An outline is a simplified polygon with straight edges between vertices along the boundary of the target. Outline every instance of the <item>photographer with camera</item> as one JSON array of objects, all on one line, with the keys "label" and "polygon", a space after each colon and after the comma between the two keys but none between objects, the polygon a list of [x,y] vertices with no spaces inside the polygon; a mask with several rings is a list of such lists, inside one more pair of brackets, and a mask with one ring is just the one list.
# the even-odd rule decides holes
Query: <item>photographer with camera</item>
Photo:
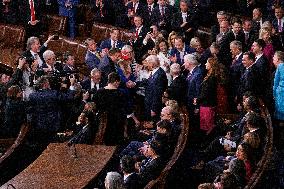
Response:
[{"label": "photographer with camera", "polygon": [[70,75],[69,80],[71,84],[68,91],[65,85],[63,83],[64,90],[53,90],[51,86],[52,77],[48,76],[42,76],[37,82],[37,87],[40,89],[30,94],[29,103],[29,112],[28,110],[30,120],[33,126],[31,135],[31,139],[36,140],[32,142],[48,143],[52,141],[56,135],[56,134],[62,127],[61,122],[62,124],[62,105],[69,102],[72,102],[74,98],[74,91],[75,77]]}]

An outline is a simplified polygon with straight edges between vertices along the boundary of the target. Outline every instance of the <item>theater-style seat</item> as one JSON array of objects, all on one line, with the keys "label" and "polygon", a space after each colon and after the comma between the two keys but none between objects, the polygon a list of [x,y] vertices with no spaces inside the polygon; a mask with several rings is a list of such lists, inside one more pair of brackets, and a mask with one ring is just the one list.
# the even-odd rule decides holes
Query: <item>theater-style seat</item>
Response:
[{"label": "theater-style seat", "polygon": [[19,26],[10,25],[6,25],[4,31],[4,36],[3,41],[5,49],[6,48],[19,48],[23,47],[25,34],[25,29],[23,27]]},{"label": "theater-style seat", "polygon": [[48,30],[48,34],[53,34],[58,31],[60,35],[65,35],[66,31],[67,22],[67,18],[62,16],[54,15],[46,15],[46,17],[45,17]]},{"label": "theater-style seat", "polygon": [[51,40],[48,44],[48,48],[54,52],[57,57],[62,55],[62,53],[63,39],[61,38],[58,40]]},{"label": "theater-style seat", "polygon": [[87,47],[85,45],[79,44],[78,45],[77,50],[77,54],[75,58],[76,58],[76,61],[77,65],[82,64],[84,64],[85,60],[85,56],[87,51]]},{"label": "theater-style seat", "polygon": [[107,38],[107,27],[103,25],[100,25],[94,24],[92,28],[92,33],[91,35],[93,39],[97,42],[101,42],[100,41]]}]

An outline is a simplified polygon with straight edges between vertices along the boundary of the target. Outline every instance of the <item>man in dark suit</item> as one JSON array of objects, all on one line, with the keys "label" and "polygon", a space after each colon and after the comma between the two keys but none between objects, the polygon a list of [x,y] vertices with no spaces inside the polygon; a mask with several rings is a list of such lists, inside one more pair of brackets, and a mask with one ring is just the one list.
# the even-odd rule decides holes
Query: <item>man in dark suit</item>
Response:
[{"label": "man in dark suit", "polygon": [[63,71],[67,73],[72,73],[76,72],[75,65],[75,60],[74,56],[70,53],[69,52],[65,52],[63,56],[64,65],[63,67]]},{"label": "man in dark suit", "polygon": [[145,96],[144,100],[145,108],[145,116],[147,120],[151,120],[155,121],[159,120],[159,116],[162,108],[162,96],[167,87],[167,82],[168,82],[166,74],[162,68],[160,68],[159,58],[155,55],[150,55],[144,60],[147,61],[151,71],[149,78],[146,80],[141,82],[137,82],[137,84],[130,81],[127,82],[126,85],[128,88],[132,88],[136,85],[138,86],[145,85]]},{"label": "man in dark suit", "polygon": [[93,69],[98,67],[99,66],[101,57],[100,56],[100,49],[98,48],[96,43],[93,39],[89,38],[85,40],[85,45],[86,45],[88,49],[86,54],[85,57],[85,62],[87,65],[90,72]]},{"label": "man in dark suit", "polygon": [[258,38],[258,34],[257,36],[256,34],[252,28],[252,21],[250,20],[244,20],[243,25],[243,30],[245,37],[245,42],[244,40],[245,44],[243,45],[244,49],[244,52],[249,51],[253,42]]},{"label": "man in dark suit", "polygon": [[259,8],[255,8],[252,13],[252,30],[255,32],[257,36],[259,35],[259,31],[262,26],[262,25],[266,20],[267,22],[267,19],[263,17],[262,10]]},{"label": "man in dark suit", "polygon": [[284,47],[284,8],[279,6],[276,6],[274,12],[275,10],[275,18],[272,22],[272,24],[276,32],[279,37],[281,42],[282,48]]},{"label": "man in dark suit", "polygon": [[112,48],[116,48],[121,49],[124,45],[123,41],[119,40],[120,34],[120,30],[115,28],[116,29],[111,29],[110,36],[110,38],[102,41],[100,47],[102,49],[106,49],[108,50]]},{"label": "man in dark suit", "polygon": [[221,22],[220,25],[220,33],[216,35],[216,40],[213,42],[216,42],[219,46],[221,43],[224,39],[224,38],[229,30],[230,30],[230,26],[229,21],[225,20]]},{"label": "man in dark suit", "polygon": [[263,39],[257,39],[252,45],[252,51],[255,55],[256,59],[255,61],[255,65],[258,70],[259,80],[260,78],[261,83],[260,87],[262,88],[261,93],[258,94],[265,99],[263,99],[267,104],[268,102],[268,100],[273,97],[269,97],[270,92],[271,74],[271,68],[267,59],[264,55],[263,52],[263,50],[266,45]]},{"label": "man in dark suit", "polygon": [[0,20],[2,23],[15,24],[17,23],[19,18],[16,15],[16,14],[19,10],[18,9],[18,2],[13,0],[0,0]]},{"label": "man in dark suit", "polygon": [[88,91],[90,95],[90,99],[94,98],[93,97],[99,89],[103,88],[105,85],[102,80],[102,76],[101,71],[96,68],[94,68],[91,72],[91,77],[81,82],[81,85],[84,90]]},{"label": "man in dark suit", "polygon": [[120,161],[120,166],[122,170],[124,177],[124,184],[126,188],[127,189],[138,189],[142,188],[139,184],[138,176],[136,172],[135,171],[135,163],[134,159],[130,156],[123,156]]},{"label": "man in dark suit", "polygon": [[147,5],[142,2],[141,2],[138,0],[131,0],[126,6],[127,10],[127,14],[130,20],[131,25],[133,25],[133,19],[135,16],[139,16],[146,22],[144,23],[148,23],[149,19],[149,15]]},{"label": "man in dark suit", "polygon": [[177,32],[180,36],[184,36],[186,41],[190,41],[192,37],[194,37],[196,30],[197,32],[198,27],[197,18],[195,17],[195,13],[191,10],[189,10],[188,4],[186,0],[181,0],[180,3],[180,11],[174,14],[171,24],[173,30]]},{"label": "man in dark suit", "polygon": [[173,78],[171,85],[168,87],[169,99],[172,99],[177,101],[180,107],[182,107],[184,104],[185,106],[186,98],[186,93],[187,83],[185,79],[181,74],[181,69],[179,64],[175,63],[170,66],[170,73]]},{"label": "man in dark suit", "polygon": [[172,63],[177,63],[181,65],[184,63],[184,57],[186,54],[190,54],[196,51],[192,48],[185,44],[182,37],[176,37],[175,41],[174,43],[175,47],[171,49],[169,55],[170,53],[171,58],[170,59]]},{"label": "man in dark suit", "polygon": [[229,94],[229,102],[232,108],[235,109],[236,106],[235,101],[235,97],[237,96],[237,92],[239,87],[241,76],[244,70],[244,67],[242,63],[243,54],[242,49],[242,45],[240,41],[235,41],[237,40],[230,42],[230,49],[233,59],[233,60],[230,66],[229,73],[229,87],[230,85]]},{"label": "man in dark suit", "polygon": [[[54,138],[57,132],[60,130],[61,126],[60,106],[59,103],[65,103],[73,99],[73,92],[69,91],[66,93],[59,91],[52,90],[50,87],[50,82],[48,77],[44,76],[38,81],[37,85],[39,86],[40,90],[34,92],[28,97],[30,98],[29,105],[29,110],[30,120],[33,126],[31,134],[32,138],[42,143],[47,143],[51,142]],[[71,86],[73,86],[75,82],[74,78],[70,79]]]},{"label": "man in dark suit", "polygon": [[165,0],[158,0],[158,6],[155,7],[151,16],[152,23],[158,26],[160,30],[164,30],[168,32],[168,33],[172,31],[171,28],[171,20],[175,11],[174,12],[174,7],[168,4],[167,4]]},{"label": "man in dark suit", "polygon": [[137,61],[141,60],[143,55],[144,55],[143,48],[143,40],[149,31],[147,27],[143,25],[143,20],[141,16],[135,16],[134,19],[134,23],[135,27],[131,30],[129,30],[133,33],[132,38],[130,41],[130,42],[133,47],[133,49],[135,53],[135,60]]},{"label": "man in dark suit", "polygon": [[76,17],[77,7],[79,3],[79,0],[58,0],[59,10],[59,15],[62,16],[68,17],[69,38],[74,39],[76,34]]},{"label": "man in dark suit", "polygon": [[107,83],[108,79],[108,75],[112,72],[114,72],[119,73],[117,72],[122,70],[121,69],[118,65],[118,61],[120,60],[121,56],[121,51],[118,49],[111,49],[108,54],[108,55],[103,58],[102,59],[98,67],[98,68],[102,73],[102,79],[103,83]]},{"label": "man in dark suit", "polygon": [[222,11],[218,11],[220,12],[217,12],[217,20],[218,24],[213,25],[211,28],[211,42],[215,42],[216,41],[216,37],[220,32],[220,26],[221,22],[227,20],[228,22],[228,14],[227,16],[226,12]]},{"label": "man in dark suit", "polygon": [[[157,5],[155,1],[153,0],[147,0],[147,6],[150,19],[153,13],[155,7],[156,8]],[[153,24],[151,18],[150,20],[151,24],[150,22],[151,26]]]},{"label": "man in dark suit", "polygon": [[203,76],[202,71],[197,60],[197,58],[195,55],[191,54],[185,56],[184,68],[188,71],[188,74],[186,78],[187,84],[187,106],[189,113],[189,114],[191,117],[198,113],[197,111],[199,108],[197,104],[197,99],[199,96],[200,92],[201,84],[203,80]]},{"label": "man in dark suit", "polygon": [[161,37],[162,34],[159,31],[157,26],[156,25],[152,25],[150,28],[150,32],[148,32],[146,36],[143,40],[143,54],[149,53],[148,52],[148,50],[154,50],[152,49],[156,48],[156,44],[157,40]]},{"label": "man in dark suit", "polygon": [[243,54],[243,57],[242,62],[245,68],[245,70],[242,75],[241,77],[239,86],[238,91],[238,101],[241,102],[242,102],[242,98],[245,92],[248,91],[253,91],[258,97],[260,93],[261,95],[261,85],[262,85],[260,76],[258,72],[258,70],[255,63],[255,55],[251,52],[247,52]]},{"label": "man in dark suit", "polygon": [[113,25],[115,22],[115,20],[113,18],[115,17],[114,6],[113,2],[109,0],[90,0],[90,5],[92,8],[93,13],[94,11],[94,22],[97,23],[104,23]]},{"label": "man in dark suit", "polygon": [[234,19],[232,23],[232,30],[231,30],[228,32],[226,34],[220,44],[220,59],[219,61],[226,66],[229,67],[229,64],[232,60],[232,56],[230,52],[230,43],[235,40],[237,40],[241,42],[243,46],[245,43],[245,38],[244,34],[242,30],[242,24],[241,20],[237,19]]},{"label": "man in dark suit", "polygon": [[43,29],[42,16],[42,1],[38,0],[25,0],[21,1],[17,1],[19,2],[20,15],[19,13],[20,16],[21,14],[22,24],[24,24],[26,32],[26,38],[33,36],[39,37],[42,33]]}]

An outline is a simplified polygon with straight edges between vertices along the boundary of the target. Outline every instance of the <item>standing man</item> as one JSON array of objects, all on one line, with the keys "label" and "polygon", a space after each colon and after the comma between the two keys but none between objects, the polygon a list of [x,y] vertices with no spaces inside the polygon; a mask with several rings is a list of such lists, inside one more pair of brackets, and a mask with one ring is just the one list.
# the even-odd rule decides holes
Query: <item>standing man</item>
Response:
[{"label": "standing man", "polygon": [[69,37],[72,39],[74,39],[76,34],[76,19],[77,5],[79,4],[79,0],[58,0],[59,10],[59,15],[62,16],[68,17],[69,31]]},{"label": "standing man", "polygon": [[120,30],[116,28],[112,29],[111,28],[110,37],[111,38],[102,41],[100,47],[101,49],[105,49],[110,50],[112,48],[116,48],[121,49],[124,45],[123,41],[119,40],[121,33],[120,35]]},{"label": "standing man", "polygon": [[93,69],[98,67],[100,63],[100,59],[101,59],[99,51],[100,49],[97,48],[97,44],[96,43],[93,39],[89,38],[87,39],[86,39],[84,44],[87,46],[87,52],[85,56],[85,62],[87,65],[90,72]]},{"label": "standing man", "polygon": [[42,1],[40,0],[21,0],[23,1],[18,1],[19,3],[20,13],[22,20],[22,25],[23,23],[26,31],[26,39],[32,36],[34,36],[39,37],[42,33],[43,29],[42,16]]}]

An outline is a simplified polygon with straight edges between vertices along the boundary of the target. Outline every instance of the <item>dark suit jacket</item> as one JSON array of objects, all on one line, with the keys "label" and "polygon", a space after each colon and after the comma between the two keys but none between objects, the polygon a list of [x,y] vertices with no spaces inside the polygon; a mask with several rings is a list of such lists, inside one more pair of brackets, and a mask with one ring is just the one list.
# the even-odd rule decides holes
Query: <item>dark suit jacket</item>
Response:
[{"label": "dark suit jacket", "polygon": [[143,187],[140,186],[139,177],[137,173],[132,173],[132,174],[128,176],[126,180],[125,179],[124,184],[126,188],[127,189],[139,189]]},{"label": "dark suit jacket", "polygon": [[[39,53],[38,51],[38,55],[43,62],[44,65],[45,62],[43,58],[43,53],[47,50],[47,46],[46,48],[43,44],[40,48]],[[34,57],[32,55],[30,51],[31,50],[27,50],[21,55],[27,58],[25,59],[30,59]]]},{"label": "dark suit jacket", "polygon": [[29,104],[30,102],[29,112],[31,116],[31,121],[35,132],[45,133],[49,133],[49,132],[53,133],[58,131],[60,128],[61,118],[60,103],[65,103],[73,99],[73,95],[74,95],[73,91],[69,91],[66,93],[61,92],[53,90],[40,90],[33,92],[29,97],[30,99]]},{"label": "dark suit jacket", "polygon": [[180,26],[183,22],[182,13],[180,12],[175,13],[172,19],[171,25],[173,30],[177,32],[182,36],[187,34],[188,32],[184,32],[189,28],[192,28],[192,31],[190,32],[189,33],[194,34],[196,31],[198,27],[197,19],[195,19],[193,13],[189,11],[187,13],[187,17],[186,22],[189,23],[184,26],[185,27],[180,27]]},{"label": "dark suit jacket", "polygon": [[[100,45],[100,48],[103,49],[108,48],[106,49],[111,49],[112,48],[111,43],[111,39],[109,38],[110,39],[103,40]],[[117,43],[116,48],[121,49],[124,45],[123,41],[118,40]]]},{"label": "dark suit jacket", "polygon": [[186,80],[187,80],[187,104],[188,106],[192,106],[194,97],[195,98],[198,98],[200,94],[201,82],[202,84],[203,79],[203,75],[200,67],[196,66],[193,71],[190,77],[189,75]]},{"label": "dark suit jacket", "polygon": [[242,42],[242,44],[245,44],[245,37],[243,32],[240,32],[235,38],[234,32],[233,34],[232,30],[228,32],[227,32],[224,37],[222,41],[221,40],[220,49],[220,62],[224,64],[225,66],[229,67],[229,63],[232,61],[230,49],[230,43],[235,40]]},{"label": "dark suit jacket", "polygon": [[97,7],[96,4],[96,0],[90,0],[90,5],[94,14],[94,22],[105,23],[113,25],[115,22],[115,20],[113,19],[115,16],[114,8],[113,5],[112,1],[107,0],[103,0],[102,14],[101,16],[101,12],[100,7]]},{"label": "dark suit jacket", "polygon": [[215,24],[217,25],[213,25],[211,28],[211,36],[210,34],[211,43],[216,41],[216,37],[220,32],[220,28],[219,24]]},{"label": "dark suit jacket", "polygon": [[207,80],[203,80],[203,81],[201,84],[200,94],[198,99],[199,103],[201,106],[210,107],[215,107],[217,104],[217,78],[213,76],[209,76]]},{"label": "dark suit jacket", "polygon": [[230,81],[230,94],[234,97],[236,96],[238,88],[240,83],[240,79],[245,68],[244,67],[242,63],[242,59],[243,55],[244,54],[240,55],[238,59],[232,63],[229,70],[230,74],[229,77]]},{"label": "dark suit jacket", "polygon": [[174,12],[174,7],[168,4],[167,4],[164,9],[165,9],[165,13],[163,17],[160,12],[159,6],[156,6],[153,11],[151,17],[151,22],[156,25],[158,26],[161,26],[160,24],[161,22],[165,22],[165,24],[159,29],[164,29],[169,32],[170,30],[171,32],[171,21],[173,17]]},{"label": "dark suit jacket", "polygon": [[[22,21],[25,25],[28,25],[28,23],[31,19],[31,13],[30,8],[29,1],[25,0],[23,1],[18,1],[19,3],[19,8]],[[38,20],[41,21],[42,19],[42,5],[43,1],[39,0],[34,0],[35,17],[37,21]]]},{"label": "dark suit jacket", "polygon": [[89,51],[87,51],[85,58],[85,62],[87,65],[90,71],[95,68],[97,68],[100,63],[100,59],[93,53]]},{"label": "dark suit jacket", "polygon": [[241,77],[240,82],[240,84],[238,90],[238,97],[241,101],[243,95],[246,91],[250,91],[259,96],[262,93],[261,88],[261,80],[262,80],[260,77],[259,71],[256,66],[256,64],[253,64],[250,68],[246,69],[245,70]]},{"label": "dark suit jacket", "polygon": [[147,114],[150,118],[151,110],[155,112],[158,116],[159,115],[162,108],[162,96],[167,86],[167,78],[166,74],[162,68],[159,68],[153,75],[151,78],[149,78],[147,83],[145,87],[145,96],[144,103],[145,101],[145,106],[146,116]]},{"label": "dark suit jacket", "polygon": [[[175,56],[176,54],[177,59],[177,63],[181,65],[184,63],[182,59],[181,61],[180,54],[180,53],[176,48],[172,48],[169,53],[170,55],[171,56]],[[190,47],[186,45],[185,46],[185,50],[184,55],[193,53],[194,51],[195,53],[195,49]]]},{"label": "dark suit jacket", "polygon": [[178,76],[178,77],[173,80],[171,84],[168,88],[169,98],[177,101],[180,106],[185,105],[186,93],[187,83],[185,78],[181,75]]},{"label": "dark suit jacket", "polygon": [[248,39],[244,41],[246,42],[244,43],[243,48],[244,46],[243,52],[251,51],[250,50],[252,45],[255,40],[258,39],[259,36],[258,33],[254,32],[256,31],[251,30],[248,35],[249,35]]},{"label": "dark suit jacket", "polygon": [[[133,42],[132,40],[130,45],[134,46],[133,47],[133,49],[135,53],[135,57],[136,61],[138,61],[142,59],[142,57],[145,53],[143,47],[143,41],[145,37],[149,30],[148,27],[147,27],[143,25],[143,27],[142,28],[138,34],[138,38],[135,40]],[[130,31],[135,34],[136,32],[136,28],[134,28],[131,30]]]},{"label": "dark suit jacket", "polygon": [[104,87],[105,85],[102,80],[99,84],[99,88],[93,87],[95,88],[91,89],[91,79],[89,78],[85,80],[80,83],[83,89],[87,90],[88,92],[89,90],[89,94],[94,94],[92,95],[96,94],[97,90],[99,90],[99,89]]},{"label": "dark suit jacket", "polygon": [[[144,23],[148,23],[149,19],[149,14],[147,6],[143,2],[139,1],[138,8],[137,6],[136,13],[134,14],[141,16],[144,21]],[[126,5],[127,9],[126,11],[128,12],[128,10],[133,10],[133,2],[130,2]]]},{"label": "dark suit jacket", "polygon": [[261,94],[265,96],[269,90],[270,88],[271,71],[268,60],[267,59],[263,54],[255,63],[255,67],[258,69],[258,73],[260,81],[261,81],[261,85],[259,86],[261,89]]}]

